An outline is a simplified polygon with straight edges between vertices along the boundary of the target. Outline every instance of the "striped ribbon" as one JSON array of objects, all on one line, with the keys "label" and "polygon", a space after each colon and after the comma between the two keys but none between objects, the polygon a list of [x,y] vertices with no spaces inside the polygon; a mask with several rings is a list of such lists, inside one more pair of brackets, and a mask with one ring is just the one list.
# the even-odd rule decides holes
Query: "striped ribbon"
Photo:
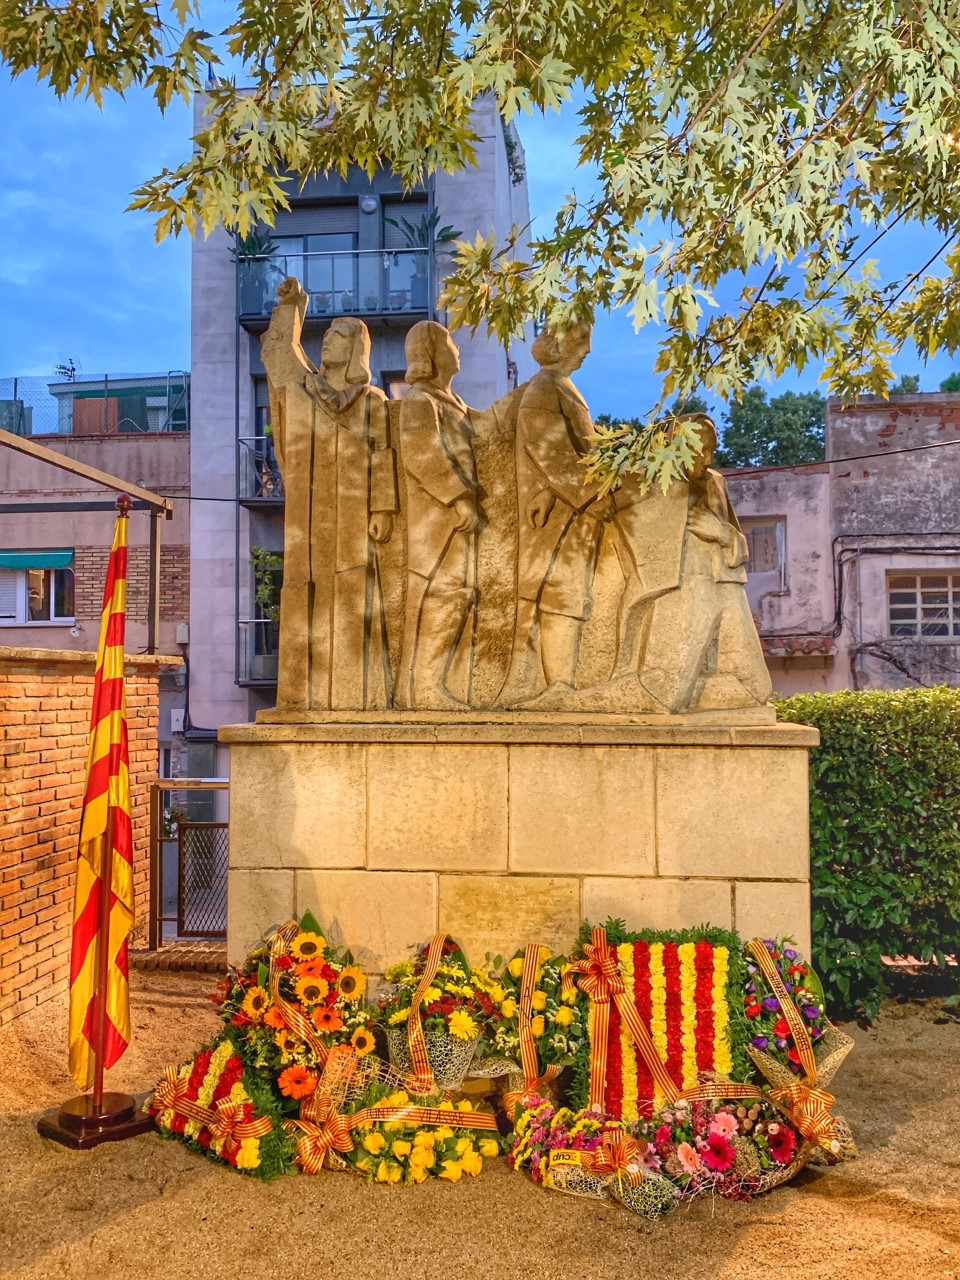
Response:
[{"label": "striped ribbon", "polygon": [[811,1039],[801,1016],[788,992],[767,948],[761,939],[753,939],[748,948],[779,1002],[782,1015],[787,1023],[799,1057],[805,1079],[771,1089],[769,1096],[806,1139],[835,1154],[840,1150],[838,1122],[831,1112],[836,1097],[823,1089],[817,1087],[817,1067]]},{"label": "striped ribbon", "polygon": [[222,1099],[209,1108],[188,1097],[189,1080],[180,1076],[176,1066],[168,1065],[165,1069],[163,1078],[154,1091],[152,1111],[168,1110],[194,1121],[209,1130],[213,1139],[223,1139],[221,1153],[231,1160],[236,1154],[243,1139],[265,1137],[273,1128],[270,1117],[260,1116],[247,1121],[242,1118],[246,1104]]},{"label": "striped ribbon", "polygon": [[310,1021],[299,1008],[288,1002],[282,995],[280,989],[280,978],[285,971],[278,963],[279,959],[287,955],[293,939],[300,930],[296,921],[291,919],[277,930],[271,944],[269,975],[269,985],[272,998],[288,1029],[305,1041],[323,1066],[327,1061],[328,1051]]},{"label": "striped ribbon", "polygon": [[532,1002],[535,988],[541,948],[540,944],[532,943],[526,946],[518,1012],[520,1055],[524,1081],[522,1089],[507,1091],[504,1095],[504,1106],[508,1117],[514,1117],[518,1109],[524,1109],[541,1088],[556,1078],[561,1068],[555,1064],[549,1064],[541,1075],[539,1068],[539,1062],[532,1032]]},{"label": "striped ribbon", "polygon": [[639,1186],[643,1180],[643,1172],[638,1163],[649,1145],[645,1140],[635,1138],[619,1130],[607,1130],[603,1135],[600,1146],[594,1151],[584,1153],[581,1166],[589,1172],[605,1176],[611,1175],[622,1181],[626,1181],[632,1186]]},{"label": "striped ribbon", "polygon": [[410,1104],[367,1107],[349,1114],[340,1113],[330,1091],[349,1078],[357,1070],[358,1060],[349,1046],[338,1046],[329,1056],[328,1063],[313,1095],[301,1103],[299,1118],[284,1121],[285,1131],[298,1136],[297,1163],[305,1173],[319,1174],[329,1151],[349,1152],[354,1146],[351,1130],[373,1123],[396,1122],[416,1125],[447,1126],[497,1132],[496,1118],[489,1114]]},{"label": "striped ribbon", "polygon": [[613,1000],[655,1084],[668,1102],[738,1098],[758,1098],[757,1087],[726,1080],[697,1084],[684,1089],[676,1083],[654,1045],[651,1035],[626,991],[615,949],[610,947],[603,926],[592,929],[592,942],[583,946],[584,958],[574,963],[563,977],[563,990],[573,989],[578,974],[580,988],[593,1001],[594,1023],[591,1056],[589,1103],[591,1108],[604,1110],[609,1036],[610,1005]]},{"label": "striped ribbon", "polygon": [[[103,1068],[112,1067],[127,1049],[131,1036],[129,1006],[127,940],[134,922],[134,905],[129,757],[124,686],[124,650],[129,499],[121,499],[107,571],[98,644],[76,874],[70,968],[69,1069],[79,1088],[86,1089],[94,1083],[96,1054],[103,1053]],[[98,991],[99,950],[108,947],[106,990]],[[105,1001],[104,1044],[95,1045],[99,999]],[[107,919],[101,919],[101,877],[111,879]],[[108,811],[112,810],[112,849],[105,849]]]},{"label": "striped ribbon", "polygon": [[420,1008],[424,995],[431,985],[438,971],[443,955],[443,949],[448,937],[447,933],[438,933],[432,938],[428,948],[424,971],[413,997],[408,1018],[408,1043],[414,1070],[408,1082],[410,1091],[420,1095],[436,1092],[437,1087],[427,1051],[420,1012]]}]

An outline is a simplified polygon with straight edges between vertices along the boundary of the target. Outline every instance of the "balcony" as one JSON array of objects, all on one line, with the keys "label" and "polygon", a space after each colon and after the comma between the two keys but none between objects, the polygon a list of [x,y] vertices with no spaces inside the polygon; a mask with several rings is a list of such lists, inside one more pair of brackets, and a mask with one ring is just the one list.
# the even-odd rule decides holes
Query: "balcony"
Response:
[{"label": "balcony", "polygon": [[437,292],[435,283],[431,289],[431,276],[436,277],[435,254],[427,249],[414,249],[285,254],[243,259],[238,263],[239,320],[250,333],[264,331],[276,302],[277,287],[290,275],[301,281],[310,298],[305,320],[323,321],[338,315],[385,317],[428,316]]},{"label": "balcony", "polygon": [[238,621],[239,641],[239,659],[238,684],[245,686],[276,686],[278,677],[279,623],[268,619],[242,619]]},{"label": "balcony", "polygon": [[247,507],[267,509],[282,506],[284,499],[283,481],[276,455],[272,436],[259,435],[239,438],[239,501]]}]

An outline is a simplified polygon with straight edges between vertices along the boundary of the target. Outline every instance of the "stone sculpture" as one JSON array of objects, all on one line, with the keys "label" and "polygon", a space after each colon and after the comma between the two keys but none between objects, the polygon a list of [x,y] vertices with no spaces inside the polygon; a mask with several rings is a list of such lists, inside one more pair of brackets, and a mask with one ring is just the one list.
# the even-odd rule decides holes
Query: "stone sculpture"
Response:
[{"label": "stone sculpture", "polygon": [[407,543],[407,583],[402,643],[396,691],[396,705],[436,710],[462,709],[470,703],[468,676],[466,703],[454,697],[446,686],[448,668],[461,650],[469,667],[474,654],[470,620],[477,606],[477,542],[482,524],[469,409],[452,389],[451,382],[459,367],[459,353],[447,330],[437,322],[424,321],[414,325],[405,338],[409,390],[400,412],[400,448],[404,478]]},{"label": "stone sculpture", "polygon": [[313,367],[301,349],[300,333],[308,297],[292,277],[281,285],[271,325],[261,344],[268,376],[275,445],[284,480],[286,502],[284,572],[280,611],[280,651],[277,707],[285,710],[384,709],[392,704],[392,684],[377,563],[377,546],[391,537],[397,504],[395,457],[390,444],[385,394],[371,385],[369,333],[361,320],[344,317],[333,320],[324,337],[319,371]]},{"label": "stone sculpture", "polygon": [[391,404],[370,382],[370,336],[360,320],[337,317],[324,334],[320,369],[314,369],[299,343],[307,295],[293,278],[284,282],[263,347],[277,450],[286,486],[285,568],[281,598],[278,709],[291,714],[389,709],[461,713],[488,707],[502,711],[639,714],[645,717],[762,708],[771,684],[745,594],[747,549],[721,475],[710,467],[717,434],[709,418],[698,417],[701,448],[687,478],[644,492],[631,477],[605,497],[583,472],[592,430],[589,410],[570,378],[590,350],[590,326],[541,333],[531,351],[541,368],[528,382],[484,412],[469,409],[451,387],[459,366],[458,349],[444,326],[430,320],[413,325],[405,340],[409,393]]}]

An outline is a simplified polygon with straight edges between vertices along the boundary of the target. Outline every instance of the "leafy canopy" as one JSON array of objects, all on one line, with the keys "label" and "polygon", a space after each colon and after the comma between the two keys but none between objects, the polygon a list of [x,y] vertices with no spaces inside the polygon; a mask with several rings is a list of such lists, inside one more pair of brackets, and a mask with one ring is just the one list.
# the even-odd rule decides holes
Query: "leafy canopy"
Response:
[{"label": "leafy canopy", "polygon": [[715,455],[716,466],[737,467],[795,465],[821,460],[824,456],[825,398],[817,392],[799,394],[788,392],[768,400],[763,388],[754,385],[744,393],[743,398],[730,404],[725,415],[721,444]]},{"label": "leafy canopy", "polygon": [[[819,363],[835,394],[886,393],[894,355],[909,344],[923,357],[960,346],[960,92],[960,18],[955,0],[872,0],[846,5],[820,0],[770,0],[760,6],[717,0],[527,0],[238,0],[233,22],[221,33],[204,30],[200,0],[174,0],[165,8],[139,0],[0,0],[0,58],[14,74],[33,70],[60,95],[74,92],[95,97],[146,85],[162,108],[203,88],[207,61],[231,58],[248,92],[223,77],[210,91],[210,112],[183,164],[143,183],[132,205],[156,214],[158,236],[225,224],[243,234],[284,206],[296,175],[391,165],[409,185],[438,168],[451,170],[474,162],[478,143],[470,108],[479,94],[491,93],[508,121],[520,111],[549,112],[575,93],[581,128],[572,160],[597,176],[587,195],[568,195],[551,226],[530,243],[520,227],[500,246],[490,236],[462,245],[444,296],[452,326],[482,326],[505,339],[542,312],[562,325],[605,307],[627,306],[637,327],[656,322],[663,330],[656,367],[663,376],[663,398],[632,437],[599,445],[595,462],[613,473],[645,465],[643,438],[669,398],[701,392],[725,400],[740,398],[756,378]],[[907,264],[900,279],[882,283],[870,255],[886,228],[912,220],[937,233],[939,251],[926,263]],[[927,272],[943,253],[945,270]]]}]

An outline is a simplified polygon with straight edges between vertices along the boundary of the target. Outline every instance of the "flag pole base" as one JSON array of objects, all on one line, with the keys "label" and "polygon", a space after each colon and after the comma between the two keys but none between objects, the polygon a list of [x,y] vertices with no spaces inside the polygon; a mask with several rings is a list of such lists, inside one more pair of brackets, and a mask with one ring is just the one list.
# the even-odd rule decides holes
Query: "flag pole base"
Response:
[{"label": "flag pole base", "polygon": [[87,1150],[105,1142],[122,1140],[155,1130],[152,1117],[139,1112],[134,1098],[124,1093],[105,1092],[99,1109],[94,1109],[92,1095],[82,1095],[66,1101],[58,1111],[47,1112],[36,1122],[39,1134],[73,1150]]}]

